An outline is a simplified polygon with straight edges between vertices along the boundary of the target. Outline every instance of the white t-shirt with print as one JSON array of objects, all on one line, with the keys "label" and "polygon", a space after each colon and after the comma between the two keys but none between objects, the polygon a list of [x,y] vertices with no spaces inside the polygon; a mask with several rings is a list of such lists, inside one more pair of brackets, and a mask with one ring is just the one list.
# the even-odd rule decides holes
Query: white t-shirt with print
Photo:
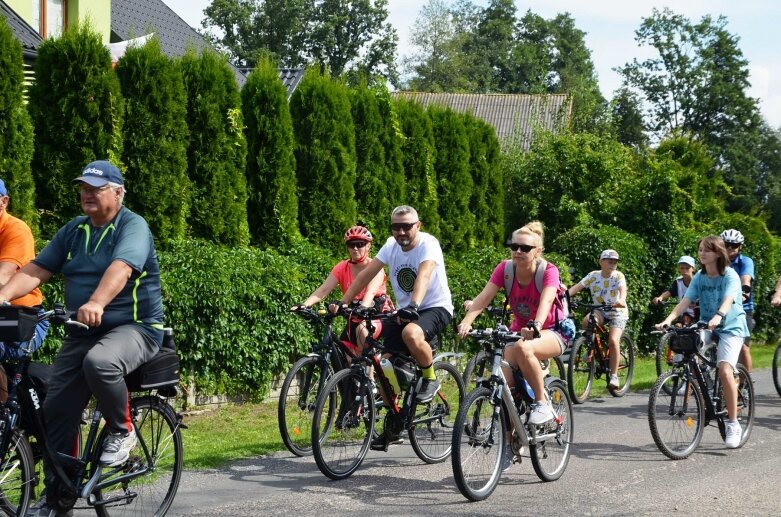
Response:
[{"label": "white t-shirt with print", "polygon": [[435,262],[435,267],[431,275],[428,288],[420,305],[420,310],[435,307],[445,308],[452,316],[453,312],[452,298],[447,279],[444,263],[444,257],[438,240],[430,234],[423,232],[419,232],[417,245],[406,253],[394,238],[390,237],[379,251],[376,258],[388,266],[388,274],[399,308],[405,307],[411,303],[411,297],[420,264],[425,261],[430,260]]},{"label": "white t-shirt with print", "polygon": [[[580,283],[584,288],[588,289],[592,297],[593,303],[598,304],[613,304],[618,300],[619,294],[619,288],[626,285],[625,275],[619,271],[613,271],[610,276],[606,278],[602,274],[601,270],[597,270],[591,272],[582,279]],[[628,316],[628,309],[624,307],[622,308],[614,308],[614,310]]]}]

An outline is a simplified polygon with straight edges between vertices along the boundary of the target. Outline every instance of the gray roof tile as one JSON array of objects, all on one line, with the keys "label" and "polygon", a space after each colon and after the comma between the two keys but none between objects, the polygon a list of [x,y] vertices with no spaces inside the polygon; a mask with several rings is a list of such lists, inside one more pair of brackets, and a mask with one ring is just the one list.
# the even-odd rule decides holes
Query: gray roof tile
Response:
[{"label": "gray roof tile", "polygon": [[42,42],[42,39],[35,29],[33,28],[4,2],[0,0],[0,13],[6,17],[8,24],[16,38],[20,41],[23,49],[30,51],[36,51]]}]

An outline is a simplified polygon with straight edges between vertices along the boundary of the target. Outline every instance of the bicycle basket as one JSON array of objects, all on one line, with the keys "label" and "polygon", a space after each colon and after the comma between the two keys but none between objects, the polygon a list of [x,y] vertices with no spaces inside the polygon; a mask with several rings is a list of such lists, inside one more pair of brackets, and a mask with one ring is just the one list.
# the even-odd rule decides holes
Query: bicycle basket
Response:
[{"label": "bicycle basket", "polygon": [[669,346],[672,351],[678,353],[696,353],[701,348],[702,344],[699,333],[697,332],[688,332],[686,333],[675,333],[670,336]]},{"label": "bicycle basket", "polygon": [[34,335],[35,329],[38,319],[38,313],[37,309],[23,306],[0,306],[0,342],[25,342],[30,340]]}]

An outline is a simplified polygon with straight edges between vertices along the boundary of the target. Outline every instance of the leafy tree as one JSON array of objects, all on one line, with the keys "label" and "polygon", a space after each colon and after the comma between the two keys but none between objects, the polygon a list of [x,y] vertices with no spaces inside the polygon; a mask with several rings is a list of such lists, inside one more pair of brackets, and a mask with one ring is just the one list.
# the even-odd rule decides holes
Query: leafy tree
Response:
[{"label": "leafy tree", "polygon": [[759,187],[760,195],[764,202],[764,210],[768,219],[767,224],[770,229],[776,233],[781,233],[781,130],[770,128],[767,124],[763,124],[761,131],[761,142],[759,150],[760,174],[761,182]]},{"label": "leafy tree", "polygon": [[181,71],[178,65],[162,53],[158,39],[154,38],[142,47],[131,47],[117,64],[116,71],[125,101],[124,162],[128,168],[125,175],[127,186],[126,204],[132,209],[143,215],[149,224],[152,233],[160,243],[184,237],[189,206],[187,194],[190,188],[187,172],[187,155],[188,133],[186,122],[186,97]]},{"label": "leafy tree", "polygon": [[399,98],[395,103],[395,110],[398,116],[400,129],[403,136],[402,145],[403,166],[406,179],[406,199],[403,203],[415,207],[421,220],[425,223],[426,231],[435,235],[440,235],[439,198],[435,168],[436,156],[432,123],[425,110],[420,104]]},{"label": "leafy tree", "polygon": [[436,158],[434,168],[436,175],[439,204],[440,226],[440,240],[444,249],[453,250],[464,250],[474,247],[475,229],[475,219],[470,210],[470,198],[473,187],[473,181],[469,171],[469,141],[462,115],[455,113],[451,109],[432,106],[427,110],[432,123]]},{"label": "leafy tree", "polygon": [[187,152],[188,162],[188,174],[192,187],[190,226],[193,235],[220,244],[239,246],[248,245],[249,237],[247,217],[246,156],[247,149],[244,134],[240,94],[232,71],[224,58],[210,50],[204,50],[198,56],[191,48],[182,59],[182,68],[187,97],[187,123],[190,130],[190,140]]},{"label": "leafy tree", "polygon": [[350,95],[346,86],[310,68],[291,97],[290,106],[295,138],[296,171],[298,180],[299,213],[303,215],[298,222],[303,236],[324,247],[334,248],[337,237],[342,235],[346,228],[356,223],[355,177],[356,173],[355,133],[350,106]]},{"label": "leafy tree", "polygon": [[72,179],[77,176],[86,164],[97,159],[107,159],[118,165],[121,154],[124,103],[117,78],[112,69],[110,55],[100,36],[87,25],[70,26],[61,37],[46,39],[39,49],[36,65],[36,80],[29,89],[29,107],[35,134],[34,144],[35,148],[32,165],[37,194],[37,202],[41,217],[41,235],[52,236],[60,226],[81,212],[69,186]]},{"label": "leafy tree", "polygon": [[27,222],[33,232],[38,233],[38,215],[35,209],[35,189],[30,166],[33,155],[33,133],[31,121],[23,100],[24,81],[22,48],[3,17],[0,21],[0,136],[0,177],[4,182],[11,198],[10,210],[17,217]]},{"label": "leafy tree", "polygon": [[641,102],[636,94],[625,88],[621,88],[617,92],[611,103],[610,109],[612,118],[613,129],[619,142],[629,146],[640,148],[646,147],[648,143],[648,139],[645,132]]},{"label": "leafy tree", "polygon": [[235,65],[250,68],[256,66],[260,52],[268,55],[283,67],[299,67],[306,63],[305,46],[306,25],[311,15],[311,3],[305,0],[214,0],[204,11],[205,17],[201,24],[205,28],[216,28],[222,36],[216,36],[211,32],[207,34],[212,41],[227,51]]},{"label": "leafy tree", "polygon": [[247,211],[252,244],[275,246],[290,243],[299,235],[298,224],[298,203],[293,128],[285,87],[280,81],[276,68],[269,59],[260,62],[248,78],[242,90],[242,102],[248,151],[247,173],[248,200]]}]

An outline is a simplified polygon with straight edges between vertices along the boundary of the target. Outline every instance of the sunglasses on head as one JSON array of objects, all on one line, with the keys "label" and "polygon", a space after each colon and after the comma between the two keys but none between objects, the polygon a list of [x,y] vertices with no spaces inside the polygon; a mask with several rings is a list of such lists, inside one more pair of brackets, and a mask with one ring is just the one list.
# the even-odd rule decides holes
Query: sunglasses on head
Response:
[{"label": "sunglasses on head", "polygon": [[418,222],[413,222],[415,223],[392,223],[390,226],[392,231],[396,232],[401,231],[409,232],[417,223]]},{"label": "sunglasses on head", "polygon": [[346,242],[346,248],[359,249],[364,248],[368,243],[365,241],[350,241]]},{"label": "sunglasses on head", "polygon": [[515,252],[519,251],[523,253],[528,253],[536,248],[536,246],[535,246],[524,244],[511,243],[510,245],[509,243],[509,248],[514,252]]}]

